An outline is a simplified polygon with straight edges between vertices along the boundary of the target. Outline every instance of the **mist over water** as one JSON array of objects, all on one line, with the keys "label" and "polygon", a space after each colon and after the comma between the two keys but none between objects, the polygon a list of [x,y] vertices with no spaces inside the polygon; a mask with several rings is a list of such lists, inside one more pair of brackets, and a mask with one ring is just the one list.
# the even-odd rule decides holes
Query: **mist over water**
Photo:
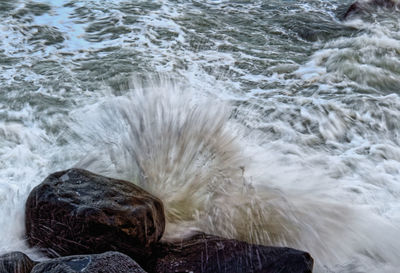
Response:
[{"label": "mist over water", "polygon": [[254,1],[250,3],[226,1],[142,1],[59,1],[2,1],[0,9],[0,18],[4,23],[0,29],[0,187],[0,252],[22,250],[40,258],[38,253],[26,246],[23,237],[24,202],[30,190],[52,172],[72,167],[81,167],[109,176],[126,179],[138,184],[164,201],[167,217],[166,239],[181,238],[196,230],[255,243],[289,246],[309,251],[315,259],[315,272],[396,272],[400,262],[400,213],[400,148],[399,144],[400,102],[398,90],[399,72],[399,11],[379,10],[341,22],[340,13],[351,1]]}]

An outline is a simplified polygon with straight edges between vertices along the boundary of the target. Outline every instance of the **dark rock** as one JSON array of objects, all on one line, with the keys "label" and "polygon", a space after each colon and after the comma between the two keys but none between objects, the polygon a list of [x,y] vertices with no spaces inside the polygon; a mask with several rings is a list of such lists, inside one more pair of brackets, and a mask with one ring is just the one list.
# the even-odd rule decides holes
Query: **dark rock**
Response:
[{"label": "dark rock", "polygon": [[344,19],[346,19],[354,15],[358,15],[362,14],[369,13],[378,7],[389,9],[398,8],[400,8],[400,4],[393,0],[371,0],[369,1],[358,1],[352,4],[347,10],[344,15]]},{"label": "dark rock", "polygon": [[0,272],[3,273],[29,273],[34,266],[35,264],[28,256],[21,252],[11,252],[0,256]]},{"label": "dark rock", "polygon": [[105,252],[107,253],[88,255],[80,255],[70,256],[54,259],[40,263],[33,268],[31,273],[76,273],[80,272],[83,273],[146,273],[136,262],[126,255],[118,252]]},{"label": "dark rock", "polygon": [[150,273],[160,272],[166,273],[170,272],[217,273],[221,272],[228,273],[279,273],[311,273],[313,266],[313,259],[308,253],[290,248],[280,247],[270,247],[259,245],[253,245],[235,240],[226,239],[210,235],[202,234],[198,234],[189,239],[180,242],[170,243],[159,243],[157,247],[154,251],[153,258],[149,260],[148,264],[142,266]]},{"label": "dark rock", "polygon": [[105,177],[80,169],[72,169],[51,174],[43,182],[32,190],[26,202],[26,230],[28,242],[32,246],[40,247],[52,257],[82,254],[102,253],[108,251],[119,251],[132,257],[137,261],[144,259],[151,254],[151,246],[161,238],[165,227],[165,221],[162,202],[158,199],[130,182]]}]

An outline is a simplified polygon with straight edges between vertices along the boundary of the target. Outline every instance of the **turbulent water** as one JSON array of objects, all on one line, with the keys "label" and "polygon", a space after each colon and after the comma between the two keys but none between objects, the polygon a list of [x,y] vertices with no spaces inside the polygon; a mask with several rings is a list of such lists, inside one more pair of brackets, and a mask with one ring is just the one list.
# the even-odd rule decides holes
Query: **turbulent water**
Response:
[{"label": "turbulent water", "polygon": [[24,242],[24,203],[29,191],[50,173],[75,166],[137,183],[164,201],[167,218],[166,238],[187,236],[193,229],[255,243],[291,246],[309,251],[315,259],[315,272],[355,273],[362,272],[397,272],[400,265],[400,90],[400,11],[380,9],[342,21],[342,15],[352,1],[343,0],[257,1],[138,1],[64,0],[42,1],[2,0],[0,5],[0,174],[0,253],[21,249],[37,258],[41,256]]}]

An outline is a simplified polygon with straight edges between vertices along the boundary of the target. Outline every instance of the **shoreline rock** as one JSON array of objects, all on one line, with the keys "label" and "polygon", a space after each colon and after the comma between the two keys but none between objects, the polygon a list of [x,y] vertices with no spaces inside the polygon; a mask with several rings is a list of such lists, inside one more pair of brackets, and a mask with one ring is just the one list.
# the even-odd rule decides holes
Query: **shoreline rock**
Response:
[{"label": "shoreline rock", "polygon": [[168,273],[177,272],[228,273],[302,273],[311,273],[313,266],[313,260],[309,253],[291,248],[283,247],[272,247],[260,245],[255,245],[244,242],[231,239],[227,239],[202,233],[200,233],[188,239],[179,242],[171,243],[166,242],[157,244],[152,257],[148,263],[143,266],[149,273]]},{"label": "shoreline rock", "polygon": [[364,13],[368,13],[377,8],[378,7],[389,9],[400,8],[400,2],[397,2],[393,0],[371,0],[367,1],[357,1],[350,5],[347,10],[343,16],[344,19],[347,19],[355,15],[359,15]]},{"label": "shoreline rock", "polygon": [[44,181],[32,190],[26,202],[26,232],[29,245],[33,247],[39,247],[51,257],[97,253],[116,250],[127,254],[138,261],[143,260],[151,254],[151,246],[161,238],[165,227],[165,220],[162,201],[130,182],[105,177],[80,169],[70,169],[49,175]]},{"label": "shoreline rock", "polygon": [[146,273],[136,262],[126,255],[118,252],[107,252],[100,254],[68,256],[54,259],[40,263],[33,267],[31,273],[98,273],[102,272],[113,273]]},{"label": "shoreline rock", "polygon": [[27,255],[21,252],[15,251],[17,252],[11,252],[0,256],[0,272],[3,273],[29,273],[35,265],[36,263],[30,259]]}]

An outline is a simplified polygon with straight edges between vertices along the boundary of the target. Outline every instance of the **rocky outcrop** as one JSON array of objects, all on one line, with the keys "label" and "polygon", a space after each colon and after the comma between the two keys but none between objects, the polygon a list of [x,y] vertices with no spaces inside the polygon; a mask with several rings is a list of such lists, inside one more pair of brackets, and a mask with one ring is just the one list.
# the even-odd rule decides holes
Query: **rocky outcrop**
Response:
[{"label": "rocky outcrop", "polygon": [[32,246],[42,248],[50,257],[83,254],[100,253],[108,251],[119,251],[132,257],[138,262],[147,258],[151,253],[152,246],[161,238],[165,227],[165,221],[163,207],[161,201],[142,189],[129,182],[105,177],[80,169],[70,169],[65,171],[58,172],[50,175],[40,184],[31,191],[26,203],[26,231],[28,243]]},{"label": "rocky outcrop", "polygon": [[400,8],[400,3],[394,0],[371,0],[369,1],[358,1],[352,4],[347,10],[344,15],[344,19],[346,19],[353,16],[354,15],[369,13],[374,9],[378,7],[389,9],[398,8]]},{"label": "rocky outcrop", "polygon": [[[69,256],[40,263],[32,269],[32,273],[67,273],[82,272],[86,273],[105,272],[144,272],[136,262],[149,273],[187,272],[200,273],[312,273],[313,260],[308,253],[290,248],[255,245],[235,240],[199,233],[190,238],[177,242],[159,241],[165,228],[165,222],[163,206],[160,200],[129,182],[100,176],[81,169],[71,169],[52,174],[31,191],[26,203],[26,226],[27,238],[30,245],[41,248],[51,256]],[[25,273],[23,270],[16,273]]]},{"label": "rocky outcrop", "polygon": [[240,241],[227,239],[215,236],[203,234],[197,234],[191,238],[183,241],[172,243],[160,243],[155,250],[152,258],[144,267],[148,272],[155,273],[183,272],[206,273],[279,273],[311,273],[313,266],[313,259],[308,253],[290,248],[278,247],[270,247],[259,245],[252,245]]},{"label": "rocky outcrop", "polygon": [[104,272],[111,273],[146,273],[136,262],[126,255],[118,252],[105,252],[107,253],[88,255],[80,255],[70,256],[54,259],[38,264],[32,269],[31,273],[100,273]]},{"label": "rocky outcrop", "polygon": [[0,272],[3,273],[29,273],[34,266],[35,264],[28,256],[21,252],[12,252],[0,256]]}]

